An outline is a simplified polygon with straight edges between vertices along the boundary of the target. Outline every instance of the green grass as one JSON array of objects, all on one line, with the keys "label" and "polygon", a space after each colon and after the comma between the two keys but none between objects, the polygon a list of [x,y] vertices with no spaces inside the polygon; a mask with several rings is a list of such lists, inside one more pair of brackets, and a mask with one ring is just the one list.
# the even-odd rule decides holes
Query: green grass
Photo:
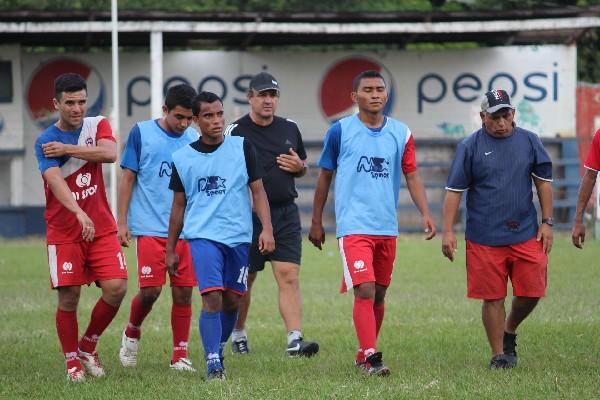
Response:
[{"label": "green grass", "polygon": [[[100,340],[99,351],[108,372],[108,377],[77,385],[67,383],[54,323],[56,294],[49,289],[46,256],[43,241],[0,241],[0,399],[24,398],[147,399],[217,398],[248,399],[396,399],[403,398],[476,399],[497,398],[520,399],[599,399],[598,377],[600,361],[600,279],[597,271],[600,243],[590,241],[583,252],[576,250],[564,236],[557,238],[550,261],[548,295],[519,330],[519,367],[511,371],[490,371],[486,369],[490,354],[480,319],[480,303],[465,298],[464,244],[460,244],[459,259],[452,264],[441,257],[439,238],[430,243],[415,237],[399,238],[396,270],[387,298],[386,315],[378,346],[393,374],[387,379],[362,376],[352,365],[356,342],[351,316],[352,296],[338,294],[341,278],[341,269],[335,241],[330,240],[322,253],[305,243],[301,282],[304,299],[304,334],[309,339],[317,339],[321,345],[321,352],[313,359],[289,359],[284,354],[285,330],[278,312],[274,280],[268,268],[257,279],[247,331],[250,336],[252,354],[244,357],[232,356],[228,349],[226,354],[227,382],[205,382],[196,320],[200,302],[198,294],[194,293],[194,317],[190,342],[190,356],[201,372],[197,374],[177,374],[167,369],[171,348],[170,294],[166,290],[145,322],[137,369],[124,370],[117,361],[120,335],[127,318],[129,303],[136,290],[137,279],[132,275],[124,306]],[[85,328],[91,309],[99,294],[98,288],[83,289],[79,312],[80,331]],[[130,274],[134,265],[133,252],[128,251]]]}]

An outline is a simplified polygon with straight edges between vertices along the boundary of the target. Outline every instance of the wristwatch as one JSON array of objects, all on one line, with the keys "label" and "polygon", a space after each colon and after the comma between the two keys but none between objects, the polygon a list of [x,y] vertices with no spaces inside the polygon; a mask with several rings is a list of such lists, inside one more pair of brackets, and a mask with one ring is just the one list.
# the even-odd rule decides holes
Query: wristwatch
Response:
[{"label": "wristwatch", "polygon": [[541,220],[542,224],[546,224],[550,226],[551,227],[553,227],[554,223],[554,219],[551,217],[547,218],[544,218]]}]

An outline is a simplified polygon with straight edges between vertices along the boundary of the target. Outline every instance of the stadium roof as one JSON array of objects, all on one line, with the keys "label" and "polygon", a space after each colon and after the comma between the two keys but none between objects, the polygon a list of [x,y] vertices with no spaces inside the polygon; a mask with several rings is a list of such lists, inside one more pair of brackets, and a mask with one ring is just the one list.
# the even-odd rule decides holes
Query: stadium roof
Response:
[{"label": "stadium roof", "polygon": [[[388,44],[403,48],[408,43],[429,42],[474,42],[489,45],[572,43],[587,30],[600,27],[600,7],[570,7],[557,9],[500,11],[366,13],[277,13],[271,12],[195,13],[181,12],[123,11],[119,13],[120,46],[149,46],[149,32],[163,32],[164,47],[179,46],[240,48],[260,46],[327,44]],[[85,48],[96,46],[110,46],[110,12],[48,11],[0,11],[0,43],[17,43],[34,46],[73,46]]]}]

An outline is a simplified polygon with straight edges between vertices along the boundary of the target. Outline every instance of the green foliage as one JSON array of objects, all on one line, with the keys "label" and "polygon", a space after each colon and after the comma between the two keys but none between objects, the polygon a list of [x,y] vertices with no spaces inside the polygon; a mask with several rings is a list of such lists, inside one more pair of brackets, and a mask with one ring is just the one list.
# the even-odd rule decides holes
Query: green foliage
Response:
[{"label": "green foliage", "polygon": [[[416,236],[399,238],[396,268],[386,301],[386,315],[378,345],[393,374],[384,380],[362,376],[352,365],[357,344],[352,322],[352,296],[338,294],[342,271],[335,239],[330,236],[322,253],[305,243],[301,283],[304,300],[304,335],[321,343],[321,352],[312,359],[289,359],[284,353],[286,332],[277,307],[277,289],[268,267],[257,279],[247,328],[252,352],[249,356],[233,356],[227,346],[225,362],[228,374],[227,382],[205,382],[196,320],[201,302],[196,291],[193,300],[194,313],[190,343],[190,357],[200,372],[196,374],[177,374],[168,369],[171,349],[170,312],[170,292],[167,286],[144,323],[137,369],[124,369],[119,365],[118,355],[121,333],[126,323],[131,299],[136,294],[135,255],[133,249],[126,250],[130,274],[129,291],[117,316],[100,340],[99,351],[107,370],[107,377],[76,385],[66,383],[64,365],[55,330],[56,293],[49,289],[45,244],[41,241],[0,242],[0,355],[0,398],[5,399],[291,399],[600,399],[598,380],[600,285],[596,268],[600,242],[589,240],[584,251],[574,249],[568,235],[557,235],[550,260],[548,295],[519,329],[519,366],[513,371],[490,371],[486,368],[490,353],[480,319],[480,301],[465,299],[464,242],[459,239],[458,259],[452,264],[441,256],[439,238],[427,242]],[[93,285],[82,289],[79,317],[80,334],[85,328],[92,308],[100,293]]]},{"label": "green foliage", "polygon": [[590,30],[583,35],[578,42],[578,57],[577,68],[578,80],[580,81],[592,83],[600,83],[600,68],[597,67],[600,65],[600,29],[593,30]]}]

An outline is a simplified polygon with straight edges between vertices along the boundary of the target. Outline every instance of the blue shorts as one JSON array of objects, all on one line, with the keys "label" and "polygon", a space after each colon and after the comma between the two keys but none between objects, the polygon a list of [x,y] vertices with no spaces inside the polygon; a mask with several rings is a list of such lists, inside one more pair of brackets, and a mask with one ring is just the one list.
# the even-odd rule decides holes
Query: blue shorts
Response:
[{"label": "blue shorts", "polygon": [[238,294],[243,295],[247,290],[248,260],[249,244],[241,244],[234,247],[230,247],[224,244],[206,239],[193,239],[189,241],[191,254],[200,292],[204,293],[217,290],[228,290]]}]

